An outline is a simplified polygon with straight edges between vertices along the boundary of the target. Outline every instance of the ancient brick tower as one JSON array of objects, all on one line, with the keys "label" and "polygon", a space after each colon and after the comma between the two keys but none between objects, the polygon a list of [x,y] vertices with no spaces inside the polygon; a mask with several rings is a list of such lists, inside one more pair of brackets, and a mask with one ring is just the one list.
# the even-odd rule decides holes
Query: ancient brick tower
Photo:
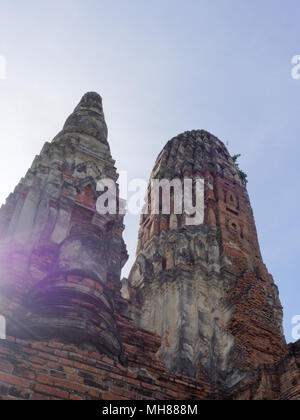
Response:
[{"label": "ancient brick tower", "polygon": [[51,143],[46,143],[40,155],[36,157],[32,166],[2,209],[0,215],[2,300],[13,296],[13,315],[6,312],[12,302],[4,306],[4,315],[9,316],[8,334],[23,338],[48,339],[62,337],[72,343],[84,343],[88,346],[93,346],[122,359],[123,350],[114,316],[114,289],[120,291],[120,271],[127,259],[126,249],[122,238],[123,224],[123,216],[100,216],[96,211],[97,181],[104,177],[116,181],[117,176],[107,140],[107,128],[104,118],[101,97],[93,92],[84,96],[75,110],[67,120],[63,129]]},{"label": "ancient brick tower", "polygon": [[[203,226],[185,226],[185,215],[154,215],[144,214],[141,219],[136,262],[129,278],[131,286],[135,288],[137,311],[135,315],[138,325],[162,336],[163,341],[159,353],[170,370],[191,376],[208,375],[211,381],[231,388],[247,377],[247,373],[263,363],[275,363],[285,355],[287,350],[282,328],[282,310],[278,295],[278,290],[262,261],[254,220],[245,184],[245,177],[229,154],[222,142],[205,131],[192,131],[183,134],[169,141],[158,157],[150,179],[168,179],[201,178],[205,180],[205,216]],[[146,201],[151,200],[150,194]]]},{"label": "ancient brick tower", "polygon": [[[0,210],[0,321],[6,320],[6,339],[0,339],[0,399],[155,399],[300,399],[300,342],[287,346],[282,333],[282,312],[277,289],[261,258],[254,221],[245,185],[245,179],[221,142],[206,132],[196,131],[182,134],[168,143],[159,156],[150,179],[200,178],[205,180],[205,216],[202,225],[186,226],[186,215],[142,215],[136,260],[128,280],[123,278],[123,290],[121,295],[121,270],[128,257],[122,234],[124,227],[122,214],[102,215],[96,211],[96,203],[101,192],[97,191],[97,182],[107,177],[116,184],[118,176],[110,153],[101,97],[93,92],[84,96],[54,140],[46,144],[28,172]],[[121,205],[116,187],[116,201]]]}]

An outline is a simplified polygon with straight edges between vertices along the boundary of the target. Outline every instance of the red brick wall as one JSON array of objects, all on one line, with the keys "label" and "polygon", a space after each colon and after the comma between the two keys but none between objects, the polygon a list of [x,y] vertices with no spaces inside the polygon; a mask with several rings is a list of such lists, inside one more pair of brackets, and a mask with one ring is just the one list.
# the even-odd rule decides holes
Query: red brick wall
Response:
[{"label": "red brick wall", "polygon": [[125,317],[119,319],[121,330],[129,360],[128,367],[121,366],[118,362],[98,353],[80,349],[75,346],[53,341],[45,343],[23,341],[9,337],[4,341],[0,341],[0,399],[7,400],[19,399],[28,400],[50,399],[71,400],[87,400],[91,399],[116,400],[163,399],[167,400],[178,399],[193,399],[202,400],[208,398],[210,390],[209,385],[203,381],[172,375],[166,372],[162,364],[155,356],[160,341],[158,337],[142,330],[136,330]]},{"label": "red brick wall", "polygon": [[197,380],[168,373],[155,355],[160,343],[160,337],[137,328],[125,317],[119,317],[119,324],[128,357],[128,367],[121,366],[118,362],[96,352],[82,350],[75,346],[56,341],[46,342],[27,342],[9,337],[5,340],[0,341],[0,399],[5,400],[110,400],[176,400],[192,399],[196,400],[215,399],[256,400],[266,399],[271,400],[300,400],[300,341],[289,346],[289,354],[281,361],[275,364],[259,366],[244,384],[239,384],[237,389],[226,392],[212,393],[209,384],[202,380]]}]

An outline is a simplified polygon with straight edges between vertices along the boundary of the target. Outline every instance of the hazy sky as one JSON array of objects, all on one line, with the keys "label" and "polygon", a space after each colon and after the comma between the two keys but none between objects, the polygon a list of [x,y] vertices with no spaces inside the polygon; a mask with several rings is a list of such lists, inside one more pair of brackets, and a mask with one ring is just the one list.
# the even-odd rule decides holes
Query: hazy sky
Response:
[{"label": "hazy sky", "polygon": [[[255,215],[263,257],[279,288],[285,312],[285,328],[287,339],[291,341],[291,318],[300,312],[299,225],[299,191],[300,81],[291,77],[292,57],[300,53],[299,0],[97,0],[53,0],[46,2],[27,0],[0,0],[0,56],[4,56],[7,64],[7,79],[0,81],[0,203],[2,203],[29,168],[35,155],[39,153],[45,141],[50,141],[57,133],[84,93],[91,90],[99,92],[103,98],[111,148],[119,170],[128,170],[130,177],[148,178],[157,155],[169,139],[186,130],[202,128],[212,132],[229,145],[229,151],[233,154],[241,153],[240,166],[249,176],[248,189]],[[127,216],[125,237],[131,257],[124,273],[128,272],[134,258],[139,217]]]}]

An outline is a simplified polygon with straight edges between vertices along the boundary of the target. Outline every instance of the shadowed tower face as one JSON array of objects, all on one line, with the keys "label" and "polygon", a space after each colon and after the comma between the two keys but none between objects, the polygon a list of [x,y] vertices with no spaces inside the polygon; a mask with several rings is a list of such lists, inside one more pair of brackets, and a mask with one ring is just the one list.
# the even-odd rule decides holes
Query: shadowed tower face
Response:
[{"label": "shadowed tower face", "polygon": [[108,178],[116,182],[118,177],[107,139],[107,128],[104,117],[101,97],[96,93],[86,93],[67,120],[62,131],[50,142],[45,144],[41,153],[35,159],[32,166],[0,211],[0,313],[6,315],[8,334],[25,339],[45,340],[60,339],[91,349],[96,349],[122,361],[123,349],[115,318],[115,297],[120,295],[120,272],[127,258],[126,248],[122,238],[123,227],[123,215],[99,215],[96,210],[98,180]]},{"label": "shadowed tower face", "polygon": [[247,377],[249,371],[263,363],[273,363],[279,360],[287,350],[282,328],[282,309],[278,296],[278,290],[263,263],[259,247],[254,219],[247,192],[245,176],[238,168],[222,142],[205,131],[192,131],[183,134],[169,141],[158,157],[150,179],[166,179],[203,178],[205,187],[205,203],[204,224],[188,227],[185,214],[146,214],[142,215],[138,241],[137,258],[129,278],[130,285],[135,292],[135,319],[138,325],[162,336],[162,343],[159,354],[170,370],[194,377],[206,376],[213,385],[231,388]]}]

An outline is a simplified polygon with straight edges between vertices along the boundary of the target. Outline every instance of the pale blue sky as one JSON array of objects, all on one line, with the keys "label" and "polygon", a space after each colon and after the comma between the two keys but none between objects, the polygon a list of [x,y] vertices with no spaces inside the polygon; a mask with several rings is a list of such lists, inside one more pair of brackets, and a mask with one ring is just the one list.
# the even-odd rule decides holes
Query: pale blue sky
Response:
[{"label": "pale blue sky", "polygon": [[[65,119],[86,91],[97,91],[102,95],[113,156],[119,170],[128,170],[130,177],[148,178],[155,159],[167,140],[185,130],[202,128],[212,132],[229,145],[231,154],[241,153],[240,166],[248,173],[249,181],[248,189],[255,215],[263,257],[279,288],[285,311],[285,329],[288,341],[291,341],[291,317],[300,313],[299,250],[299,145],[300,125],[299,118],[300,82],[291,78],[291,58],[300,53],[299,0],[124,0],[54,0],[47,2],[28,0],[0,0],[0,55],[5,56],[7,63],[7,80],[0,80],[0,144],[1,148],[0,183],[0,203],[4,200],[30,166],[35,154],[39,153],[44,142],[52,139],[61,128]],[[133,261],[137,237],[138,217],[128,216],[125,237],[131,257],[126,273]]]}]

